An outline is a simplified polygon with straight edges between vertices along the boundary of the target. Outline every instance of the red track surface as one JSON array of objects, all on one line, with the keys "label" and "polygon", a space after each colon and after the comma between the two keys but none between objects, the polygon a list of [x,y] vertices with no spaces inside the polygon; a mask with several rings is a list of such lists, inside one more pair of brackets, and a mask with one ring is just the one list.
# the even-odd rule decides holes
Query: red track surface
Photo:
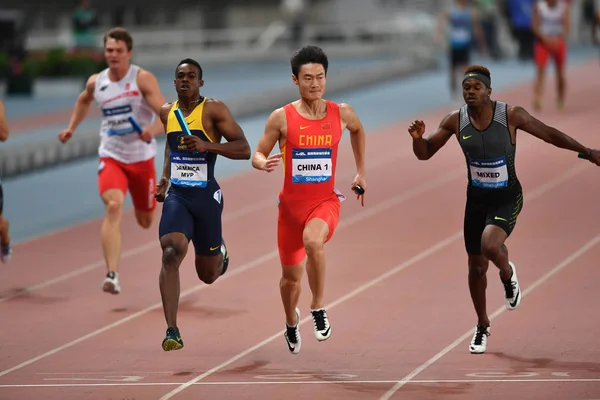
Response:
[{"label": "red track surface", "polygon": [[[333,336],[325,343],[316,342],[308,315],[310,297],[306,277],[301,301],[303,346],[300,355],[289,355],[281,333],[284,321],[278,288],[280,269],[275,249],[276,196],[281,184],[281,173],[268,175],[253,171],[221,182],[226,200],[224,229],[231,256],[230,270],[211,287],[201,284],[194,273],[191,256],[182,265],[182,293],[179,322],[185,347],[179,352],[164,353],[160,346],[165,329],[158,287],[160,256],[156,224],[148,231],[140,230],[129,212],[124,223],[124,256],[121,263],[122,295],[110,296],[100,292],[104,269],[99,243],[99,220],[25,243],[16,247],[13,265],[5,266],[0,287],[0,315],[4,323],[0,338],[0,399],[146,399],[251,398],[274,399],[418,399],[445,398],[600,399],[600,354],[597,337],[596,282],[600,281],[600,229],[597,224],[600,170],[575,156],[521,133],[518,140],[517,171],[525,189],[525,206],[513,235],[507,243],[525,293],[520,309],[505,313],[498,273],[492,265],[488,275],[488,311],[493,317],[487,355],[471,355],[467,348],[476,319],[468,292],[466,258],[462,238],[466,172],[457,142],[453,141],[429,162],[415,160],[406,129],[409,120],[398,124],[368,136],[368,195],[364,209],[351,196],[342,206],[342,221],[334,238],[327,246],[328,260],[326,295]],[[542,119],[591,146],[600,146],[597,128],[600,81],[586,79],[598,73],[596,63],[572,70],[569,77],[570,99],[565,112],[544,111]],[[346,194],[354,172],[349,142],[344,142],[339,162],[338,185]],[[530,107],[529,87],[494,94],[494,98]],[[448,110],[414,117],[425,119],[429,133]]]}]

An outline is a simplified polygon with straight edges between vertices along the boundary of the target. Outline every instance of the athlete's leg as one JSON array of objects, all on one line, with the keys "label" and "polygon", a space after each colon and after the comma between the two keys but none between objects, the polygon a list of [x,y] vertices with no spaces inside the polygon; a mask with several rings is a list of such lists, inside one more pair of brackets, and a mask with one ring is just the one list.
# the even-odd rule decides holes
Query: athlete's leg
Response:
[{"label": "athlete's leg", "polygon": [[296,208],[296,213],[292,213],[284,205],[280,204],[279,209],[277,231],[277,238],[278,248],[282,271],[279,285],[281,298],[285,315],[286,323],[286,329],[284,336],[288,349],[292,354],[296,354],[300,351],[301,345],[301,338],[299,328],[300,312],[298,308],[298,304],[301,292],[301,285],[304,269],[304,260],[306,255],[302,239],[302,226],[299,222],[302,218],[297,218],[295,214],[302,215],[303,210]]},{"label": "athlete's leg", "polygon": [[538,112],[541,108],[541,100],[543,95],[544,87],[545,76],[545,72],[548,56],[548,51],[540,42],[536,42],[534,46],[534,60],[536,67],[536,76],[534,90],[534,109]]},{"label": "athlete's leg", "polygon": [[105,215],[101,229],[101,241],[105,260],[108,272],[106,278],[103,283],[103,290],[109,293],[116,294],[120,293],[120,286],[118,276],[118,266],[121,253],[121,226],[123,206],[127,190],[127,177],[120,163],[114,160],[106,158],[102,158],[99,165],[98,178],[99,191],[103,202],[105,206]]},{"label": "athlete's leg", "polygon": [[12,255],[11,241],[9,233],[9,223],[4,216],[0,213],[0,259],[3,263],[7,263],[10,259]]},{"label": "athlete's leg", "polygon": [[324,244],[331,239],[337,226],[339,220],[340,206],[340,201],[335,194],[331,199],[324,202],[313,210],[310,214],[303,232],[303,243],[307,255],[306,268],[309,284],[312,294],[311,309],[314,325],[316,338],[321,341],[328,339],[331,333],[329,321],[325,310],[323,301],[325,284],[326,266],[326,259],[325,255]]},{"label": "athlete's leg", "polygon": [[302,231],[300,226],[292,226],[286,224],[280,220],[278,226],[278,243],[280,259],[282,267],[282,273],[280,281],[280,292],[286,319],[286,323],[290,326],[294,326],[297,322],[296,310],[301,292],[301,282],[304,270],[304,261],[306,254],[303,246],[302,237]]},{"label": "athlete's leg", "polygon": [[162,264],[159,276],[159,283],[164,314],[167,325],[167,334],[162,344],[164,351],[175,350],[183,347],[177,324],[177,313],[180,294],[180,287],[179,268],[187,252],[189,240],[193,234],[194,224],[193,218],[187,208],[185,200],[174,194],[170,193],[165,200],[159,227],[159,234],[162,253]]},{"label": "athlete's leg", "polygon": [[194,199],[190,209],[192,213],[195,223],[195,231],[192,239],[195,250],[195,266],[197,274],[200,280],[207,284],[212,284],[222,275],[226,272],[229,262],[229,258],[222,233],[222,224],[223,198],[221,189],[216,184],[214,188],[205,188],[206,192],[200,194]]},{"label": "athlete's leg", "polygon": [[154,196],[156,184],[156,173],[153,158],[145,161],[127,165],[126,170],[128,181],[128,185],[135,211],[135,216],[138,223],[142,228],[147,229],[151,227],[154,217],[154,213],[156,206],[156,200]]},{"label": "athlete's leg", "polygon": [[477,325],[468,349],[472,353],[482,353],[486,351],[487,338],[489,334],[490,324],[487,313],[486,302],[487,277],[486,275],[489,263],[488,259],[482,254],[481,238],[484,230],[487,212],[487,207],[484,197],[476,195],[477,191],[472,193],[468,192],[464,219],[464,238],[466,251],[468,255],[468,284],[471,298],[477,317]]},{"label": "athlete's leg", "polygon": [[505,281],[511,278],[512,272],[511,268],[509,264],[508,251],[504,243],[508,236],[505,230],[496,225],[487,225],[481,237],[481,247],[483,256],[492,262],[499,270],[501,279]]},{"label": "athlete's leg", "polygon": [[567,46],[565,40],[561,40],[558,45],[557,53],[555,55],[555,59],[557,79],[557,92],[558,96],[557,101],[557,105],[559,109],[563,108],[565,99],[566,91],[566,80],[565,71]]},{"label": "athlete's leg", "polygon": [[523,206],[523,195],[521,190],[513,192],[499,193],[494,200],[495,204],[490,207],[489,212],[486,218],[486,226],[481,239],[482,253],[499,268],[500,275],[505,291],[505,296],[506,306],[509,310],[513,310],[520,304],[521,298],[521,293],[517,278],[514,264],[510,262],[507,248],[505,242],[512,232]]},{"label": "athlete's leg", "polygon": [[3,263],[7,263],[10,259],[12,255],[12,250],[10,245],[11,241],[9,233],[9,224],[3,214],[3,208],[4,202],[3,189],[0,183],[0,259]]},{"label": "athlete's leg", "polygon": [[489,318],[487,314],[486,301],[487,277],[486,274],[488,269],[489,261],[486,257],[480,254],[468,254],[468,281],[471,298],[478,320],[478,325],[486,328],[490,326]]}]

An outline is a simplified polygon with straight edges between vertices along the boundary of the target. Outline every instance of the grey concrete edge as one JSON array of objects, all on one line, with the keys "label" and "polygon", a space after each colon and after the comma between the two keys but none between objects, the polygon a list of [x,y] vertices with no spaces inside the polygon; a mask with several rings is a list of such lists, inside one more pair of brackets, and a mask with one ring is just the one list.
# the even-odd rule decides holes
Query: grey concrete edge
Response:
[{"label": "grey concrete edge", "polygon": [[[62,164],[97,154],[99,143],[99,136],[97,131],[80,132],[64,145],[54,136],[24,145],[7,147],[0,150],[0,169],[3,179],[31,172],[48,167]],[[385,64],[340,72],[328,79],[327,92],[328,96],[356,88],[395,79],[409,76],[436,68],[438,64],[438,58],[431,52],[421,51]],[[265,92],[259,97],[252,95],[243,96],[225,101],[236,119],[271,111],[297,98],[297,87],[292,86]],[[161,137],[159,141],[165,140]]]}]

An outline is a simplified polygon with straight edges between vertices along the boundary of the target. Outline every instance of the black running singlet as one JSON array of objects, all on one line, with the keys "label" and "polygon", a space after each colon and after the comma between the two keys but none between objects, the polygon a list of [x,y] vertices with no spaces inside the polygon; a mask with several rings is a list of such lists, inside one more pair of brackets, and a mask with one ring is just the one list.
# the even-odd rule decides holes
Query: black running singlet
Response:
[{"label": "black running singlet", "polygon": [[516,146],[512,142],[508,125],[507,104],[496,100],[494,107],[494,114],[491,124],[483,131],[476,129],[471,122],[467,104],[459,110],[459,142],[466,159],[469,180],[468,184],[469,188],[476,188],[488,191],[499,189],[520,189],[521,185],[516,175],[514,162],[515,158]]}]

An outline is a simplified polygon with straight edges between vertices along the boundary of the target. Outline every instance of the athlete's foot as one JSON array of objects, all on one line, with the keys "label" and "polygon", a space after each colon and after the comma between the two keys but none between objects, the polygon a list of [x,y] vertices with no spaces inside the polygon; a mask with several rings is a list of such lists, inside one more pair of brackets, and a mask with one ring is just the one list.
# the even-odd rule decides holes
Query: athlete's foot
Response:
[{"label": "athlete's foot", "polygon": [[325,310],[326,309],[322,308],[317,310],[311,310],[314,325],[315,335],[318,341],[325,341],[330,337],[331,333],[331,329],[330,324]]},{"label": "athlete's foot", "polygon": [[120,288],[118,273],[110,271],[107,275],[103,283],[103,291],[108,293],[115,294],[119,294],[121,289]]},{"label": "athlete's foot", "polygon": [[8,263],[12,257],[12,248],[9,244],[5,246],[0,246],[0,261],[3,263]]},{"label": "athlete's foot", "polygon": [[521,301],[522,295],[518,281],[515,267],[513,263],[509,262],[512,272],[511,278],[506,281],[501,279],[504,287],[505,292],[505,296],[506,308],[509,310],[513,310],[517,308]]},{"label": "athlete's foot", "polygon": [[221,252],[223,256],[223,263],[222,270],[220,276],[224,275],[227,270],[229,262],[229,257],[227,249],[224,240],[222,240]]},{"label": "athlete's foot", "polygon": [[301,338],[299,329],[300,313],[299,309],[296,308],[297,321],[295,326],[289,326],[286,322],[286,331],[284,332],[284,336],[287,344],[288,350],[293,354],[298,354],[300,350],[301,346]]},{"label": "athlete's foot", "polygon": [[169,327],[166,332],[166,336],[162,343],[162,347],[164,351],[169,351],[182,349],[184,345],[179,332],[178,328]]},{"label": "athlete's foot", "polygon": [[487,343],[487,337],[490,336],[490,327],[485,328],[479,325],[477,325],[471,341],[469,347],[470,352],[474,354],[480,354],[485,352]]}]

